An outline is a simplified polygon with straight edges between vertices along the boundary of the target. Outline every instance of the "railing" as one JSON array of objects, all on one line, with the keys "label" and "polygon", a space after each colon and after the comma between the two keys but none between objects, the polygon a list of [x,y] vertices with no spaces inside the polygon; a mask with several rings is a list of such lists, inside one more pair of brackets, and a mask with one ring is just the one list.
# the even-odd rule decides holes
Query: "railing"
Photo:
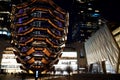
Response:
[{"label": "railing", "polygon": [[62,17],[63,15],[61,13],[61,15],[57,12],[53,12],[52,10],[48,8],[48,9],[40,7],[41,8],[32,7],[34,8],[30,8],[29,13],[25,13],[25,11],[23,14],[19,14],[19,11],[17,15],[16,13],[16,17],[21,17],[25,16],[29,14],[29,16],[32,12],[37,11],[41,11],[42,12],[43,11],[47,13],[50,13],[51,15],[52,16],[58,20],[62,22],[64,22],[64,17],[66,16]]},{"label": "railing", "polygon": [[30,20],[25,22],[21,24],[18,24],[17,22],[16,26],[18,27],[27,25],[34,21],[38,20],[39,21],[46,21],[50,24],[55,28],[61,31],[65,30],[64,29],[55,24],[54,23],[52,19],[44,18],[31,18]]},{"label": "railing", "polygon": [[[62,36],[60,31],[57,31],[60,33],[54,32],[48,28],[36,28],[32,27],[31,29],[27,29],[22,32],[21,30],[21,33],[18,33],[18,36],[23,36],[28,34],[34,31],[34,30],[38,30],[45,31],[53,37],[57,39],[60,39]],[[42,33],[41,32],[41,34],[42,34]]]}]

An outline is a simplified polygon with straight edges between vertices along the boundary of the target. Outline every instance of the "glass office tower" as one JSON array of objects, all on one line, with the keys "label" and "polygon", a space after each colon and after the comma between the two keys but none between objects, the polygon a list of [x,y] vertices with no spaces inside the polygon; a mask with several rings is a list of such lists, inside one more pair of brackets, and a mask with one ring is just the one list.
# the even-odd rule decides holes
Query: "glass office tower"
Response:
[{"label": "glass office tower", "polygon": [[68,13],[57,5],[51,0],[30,0],[30,1],[22,3],[17,5],[13,5],[12,9],[11,24],[12,34],[12,38],[13,38],[11,42],[16,48],[15,54],[17,55],[17,60],[18,62],[24,64],[20,67],[23,69],[27,71],[31,71],[33,72],[37,70],[38,71],[42,72],[46,71],[45,72],[51,69],[52,69],[52,65],[57,63],[59,60],[60,55],[61,57],[61,52],[63,49],[64,48],[67,37],[66,38],[68,31],[68,17],[69,19]]}]

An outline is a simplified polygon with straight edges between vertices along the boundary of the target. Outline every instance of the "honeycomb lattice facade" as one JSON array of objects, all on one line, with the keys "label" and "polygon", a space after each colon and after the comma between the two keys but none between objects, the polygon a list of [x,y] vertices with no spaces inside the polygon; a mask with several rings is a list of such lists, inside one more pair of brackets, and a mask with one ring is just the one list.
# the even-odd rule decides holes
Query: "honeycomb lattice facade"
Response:
[{"label": "honeycomb lattice facade", "polygon": [[53,64],[57,64],[58,60],[59,62],[59,58],[61,55],[61,51],[63,50],[67,37],[66,39],[68,28],[68,13],[55,4],[52,0],[30,0],[29,2],[21,3],[23,4],[14,5],[12,8],[11,24],[12,34],[12,42],[16,48],[16,52],[15,53],[17,56],[17,60],[18,62],[23,64],[23,66],[21,66],[21,68],[27,71],[29,70],[33,71],[38,70],[41,72],[46,71],[52,68]]}]

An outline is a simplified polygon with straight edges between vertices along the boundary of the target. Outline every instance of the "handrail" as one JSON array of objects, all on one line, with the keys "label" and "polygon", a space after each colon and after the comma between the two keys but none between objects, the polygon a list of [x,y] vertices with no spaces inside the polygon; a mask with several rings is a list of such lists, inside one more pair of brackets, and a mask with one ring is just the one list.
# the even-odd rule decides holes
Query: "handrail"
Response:
[{"label": "handrail", "polygon": [[31,57],[28,61],[27,59],[27,63],[31,64],[34,63],[35,60],[33,56],[32,59]]},{"label": "handrail", "polygon": [[28,47],[27,50],[23,51],[22,50],[20,51],[22,54],[22,56],[24,56],[26,51],[27,52],[33,47]]},{"label": "handrail", "polygon": [[43,52],[48,56],[50,56],[51,55],[50,51],[46,48],[44,48]]},{"label": "handrail", "polygon": [[45,50],[42,48],[36,48],[36,47],[33,49],[38,50]]},{"label": "handrail", "polygon": [[21,63],[25,64],[25,62],[18,56],[17,58]]},{"label": "handrail", "polygon": [[48,49],[44,48],[39,48],[33,47],[31,48],[27,51],[24,53],[27,54],[23,56],[26,56],[32,54],[34,51],[35,53],[35,50],[43,51],[47,56],[51,56],[49,55],[51,54]]},{"label": "handrail", "polygon": [[16,35],[21,36],[23,36],[33,31],[34,30],[46,30],[47,32],[48,33],[54,37],[54,38],[59,39],[63,36],[56,35],[51,32],[48,28],[37,28],[33,27],[29,30],[25,30],[24,33],[20,33]]},{"label": "handrail", "polygon": [[27,41],[24,43],[19,43],[19,45],[24,46],[28,44],[28,43],[33,41],[36,40],[44,40],[52,46],[52,47],[56,48],[60,47],[55,45],[47,38],[32,38],[34,37],[31,38]]},{"label": "handrail", "polygon": [[46,42],[53,46],[54,48],[58,48],[59,46],[54,45],[48,38],[46,38]]},{"label": "handrail", "polygon": [[17,23],[16,25],[17,27],[24,26],[36,20],[42,20],[47,21],[55,28],[61,31],[65,30],[64,29],[59,27],[53,23],[50,19],[46,18],[33,18],[28,21],[21,24]]},{"label": "handrail", "polygon": [[31,0],[31,3],[27,2],[23,4],[19,5],[16,6],[17,9],[19,9],[27,7],[30,5],[31,5],[38,1],[43,2],[49,3],[54,9],[63,14],[65,14],[65,12],[62,8],[57,5],[51,0]]},{"label": "handrail", "polygon": [[48,64],[49,61],[44,58],[42,58],[41,62],[45,64]]},{"label": "handrail", "polygon": [[17,34],[18,36],[22,36],[27,35],[27,34],[32,32],[34,30],[46,30],[46,28],[37,28],[33,27],[28,29],[27,29],[22,32]]},{"label": "handrail", "polygon": [[33,41],[34,39],[35,38],[30,38],[29,40],[24,43],[20,43],[21,46],[24,46],[28,44],[28,43]]},{"label": "handrail", "polygon": [[46,48],[36,48],[35,46],[34,50],[38,50],[42,51],[48,56],[52,55],[51,54],[50,51]]},{"label": "handrail", "polygon": [[37,1],[35,0],[31,0],[31,3],[26,2],[20,5],[17,5],[16,8],[19,9],[24,8],[34,3],[35,2]]},{"label": "handrail", "polygon": [[[49,12],[50,14],[58,20],[62,22],[66,22],[63,20],[59,17],[55,15],[54,14],[52,10],[50,9],[43,8],[39,8],[33,7],[35,8],[31,8],[30,13],[31,13],[38,10]],[[22,13],[24,14],[18,14],[14,15],[18,18],[21,17],[28,15],[27,13]]]},{"label": "handrail", "polygon": [[33,53],[34,52],[35,52],[34,48],[33,47],[27,51],[26,54],[29,55]]}]

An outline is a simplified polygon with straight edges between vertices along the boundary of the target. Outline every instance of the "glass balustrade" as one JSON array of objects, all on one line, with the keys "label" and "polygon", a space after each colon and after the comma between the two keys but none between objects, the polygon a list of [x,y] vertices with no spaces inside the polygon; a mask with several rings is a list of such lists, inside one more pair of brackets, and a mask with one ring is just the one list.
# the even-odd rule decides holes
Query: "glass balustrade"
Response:
[{"label": "glass balustrade", "polygon": [[52,33],[56,35],[57,36],[62,36],[63,31],[60,31],[54,28],[53,28],[51,29],[50,29]]},{"label": "glass balustrade", "polygon": [[32,57],[30,56],[25,56],[24,61],[26,61],[30,59]]},{"label": "glass balustrade", "polygon": [[54,14],[64,20],[65,18],[64,19],[65,16],[64,15],[59,13],[60,12],[54,11]]},{"label": "glass balustrade", "polygon": [[27,52],[29,48],[28,46],[25,46],[21,48],[21,52]]},{"label": "glass balustrade", "polygon": [[21,24],[28,21],[28,17],[30,16],[25,16],[23,17],[17,18],[17,20],[16,20],[18,24]]},{"label": "glass balustrade", "polygon": [[24,9],[20,9],[18,12],[18,14],[23,14],[24,13]]},{"label": "glass balustrade", "polygon": [[24,43],[31,39],[31,37],[29,36],[23,36],[25,37],[20,37],[19,43],[20,41],[20,43]]}]

